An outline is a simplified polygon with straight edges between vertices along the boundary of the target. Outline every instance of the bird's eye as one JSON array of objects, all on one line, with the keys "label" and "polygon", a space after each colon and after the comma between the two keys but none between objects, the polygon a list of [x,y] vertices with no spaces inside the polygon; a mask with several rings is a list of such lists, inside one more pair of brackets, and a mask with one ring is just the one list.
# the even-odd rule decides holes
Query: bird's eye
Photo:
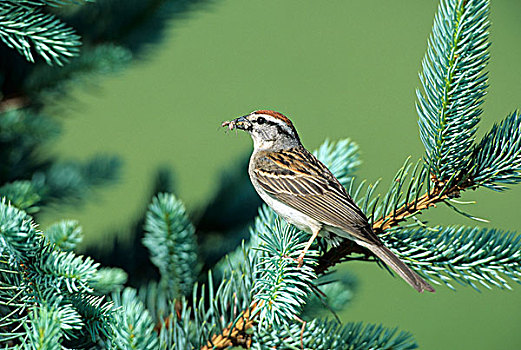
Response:
[{"label": "bird's eye", "polygon": [[260,117],[258,118],[257,118],[256,122],[259,124],[264,124],[266,121],[264,117]]}]

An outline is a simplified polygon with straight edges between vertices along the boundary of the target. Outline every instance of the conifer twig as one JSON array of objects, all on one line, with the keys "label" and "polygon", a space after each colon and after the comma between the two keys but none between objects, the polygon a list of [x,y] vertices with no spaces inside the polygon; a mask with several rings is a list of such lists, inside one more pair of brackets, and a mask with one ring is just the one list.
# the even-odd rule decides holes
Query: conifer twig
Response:
[{"label": "conifer twig", "polygon": [[1,100],[0,101],[0,112],[3,112],[12,109],[20,109],[25,107],[29,105],[30,101],[28,97],[23,94],[19,94],[21,95],[17,95],[5,98]]},{"label": "conifer twig", "polygon": [[201,350],[220,349],[224,349],[230,346],[240,346],[247,349],[251,347],[251,341],[252,343],[251,335],[247,334],[247,330],[253,327],[255,314],[254,312],[256,305],[254,302],[242,315],[239,319],[230,323],[221,333],[213,335],[206,345],[201,348]]}]

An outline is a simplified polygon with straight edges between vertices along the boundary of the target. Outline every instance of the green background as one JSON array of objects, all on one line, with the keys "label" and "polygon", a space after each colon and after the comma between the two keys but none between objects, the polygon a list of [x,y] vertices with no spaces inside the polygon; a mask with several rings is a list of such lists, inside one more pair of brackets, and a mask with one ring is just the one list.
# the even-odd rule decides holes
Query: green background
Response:
[{"label": "green background", "polygon": [[[339,1],[218,0],[195,6],[184,18],[171,23],[163,44],[150,47],[147,57],[116,76],[99,77],[82,88],[75,88],[65,101],[57,101],[49,112],[58,112],[64,119],[64,135],[47,150],[61,158],[87,158],[96,153],[117,153],[125,162],[122,180],[116,185],[98,192],[92,203],[76,208],[56,208],[43,213],[43,227],[60,218],[78,218],[86,231],[85,244],[103,245],[110,240],[109,233],[115,231],[124,236],[131,222],[146,204],[153,174],[159,165],[166,165],[175,170],[178,194],[192,211],[196,211],[215,190],[221,171],[251,151],[251,142],[246,135],[225,132],[218,127],[221,122],[257,109],[274,109],[287,114],[294,122],[306,147],[314,149],[325,139],[353,138],[360,145],[363,164],[357,174],[370,180],[383,179],[382,192],[407,155],[420,158],[424,149],[419,139],[415,106],[415,90],[419,85],[418,75],[437,5],[437,1]],[[469,288],[458,287],[457,293],[440,286],[435,294],[418,295],[403,282],[393,278],[373,264],[343,264],[359,277],[359,288],[353,302],[341,316],[343,320],[378,323],[412,332],[422,349],[521,349],[521,285],[513,285],[514,291],[484,290],[480,294]],[[479,132],[480,137],[493,124],[521,105],[521,29],[519,18],[521,3],[517,0],[499,0],[491,3],[491,37],[490,87]],[[490,226],[511,230],[520,230],[520,187],[500,194],[485,189],[465,194],[464,199],[475,199],[479,203],[469,209],[473,214],[490,219]],[[476,225],[441,206],[422,216],[431,223]]]}]

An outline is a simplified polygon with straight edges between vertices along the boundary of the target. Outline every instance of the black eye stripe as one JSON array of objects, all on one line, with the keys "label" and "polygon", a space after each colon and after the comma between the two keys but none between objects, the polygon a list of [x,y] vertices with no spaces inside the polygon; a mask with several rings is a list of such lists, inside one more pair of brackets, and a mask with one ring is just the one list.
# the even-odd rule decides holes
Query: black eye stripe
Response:
[{"label": "black eye stripe", "polygon": [[290,134],[279,125],[276,125],[277,129],[278,130],[280,134],[284,134],[288,136],[292,136]]},{"label": "black eye stripe", "polygon": [[258,119],[252,120],[256,123],[260,125],[264,124],[272,126],[275,126],[280,134],[283,134],[289,136],[293,136],[292,134],[287,131],[278,123],[271,120],[267,120],[267,119],[261,116],[259,117],[256,118]]}]

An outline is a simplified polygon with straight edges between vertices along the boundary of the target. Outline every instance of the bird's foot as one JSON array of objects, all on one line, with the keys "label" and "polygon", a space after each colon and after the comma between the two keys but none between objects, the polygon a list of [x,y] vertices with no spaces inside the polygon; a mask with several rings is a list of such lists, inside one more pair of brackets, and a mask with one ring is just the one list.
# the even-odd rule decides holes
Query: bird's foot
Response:
[{"label": "bird's foot", "polygon": [[298,267],[300,268],[303,264],[304,255],[301,254],[299,257],[300,258],[294,258],[288,255],[285,255],[282,257],[292,259],[293,261],[298,263]]},{"label": "bird's foot", "polygon": [[303,266],[304,262],[304,256],[302,253],[297,260],[296,258],[297,263],[298,261],[298,266],[299,268]]}]

